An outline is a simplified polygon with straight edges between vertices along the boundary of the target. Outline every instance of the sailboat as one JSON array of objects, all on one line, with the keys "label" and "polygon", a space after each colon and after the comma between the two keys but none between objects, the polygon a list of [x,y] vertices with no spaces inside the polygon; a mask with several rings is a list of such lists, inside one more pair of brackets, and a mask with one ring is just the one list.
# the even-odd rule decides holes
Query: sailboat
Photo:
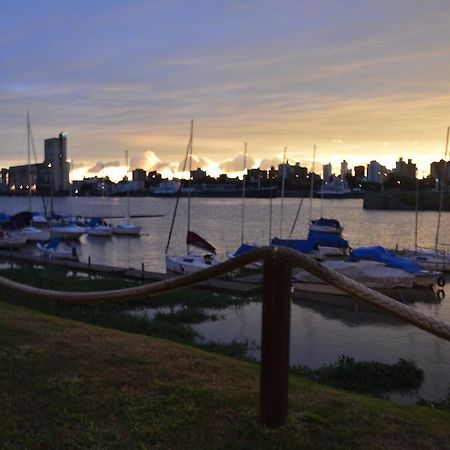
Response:
[{"label": "sailboat", "polygon": [[[50,233],[48,223],[42,216],[33,214],[32,211],[32,187],[31,164],[31,153],[32,135],[30,117],[29,111],[27,111],[27,142],[28,176],[28,211],[30,215],[30,223],[22,229],[22,233],[26,236],[26,240],[34,242],[39,241],[44,241],[50,239]],[[40,220],[44,219],[44,221]]]},{"label": "sailboat", "polygon": [[[165,253],[166,267],[166,271],[181,274],[186,274],[195,272],[212,266],[218,262],[216,258],[216,249],[202,237],[196,233],[190,230],[191,194],[190,183],[191,185],[191,175],[189,175],[188,203],[187,226],[187,234],[186,238],[187,250],[187,255],[168,255],[168,251],[170,244],[172,234],[183,183],[181,181],[176,200],[174,212]],[[183,168],[183,172],[186,172],[187,162],[189,159],[189,174],[191,174],[193,138],[193,120],[191,120],[190,137],[188,144]],[[197,254],[193,254],[191,250],[192,246],[206,253]]]},{"label": "sailboat", "polygon": [[[312,257],[320,259],[326,256],[343,256],[349,247],[347,241],[342,236],[343,229],[337,220],[321,218],[317,220],[312,220],[312,206],[314,187],[314,171],[316,150],[316,146],[314,146],[313,158],[310,182],[310,201],[309,224],[309,231],[307,239],[293,239],[291,238],[303,201],[300,203],[291,233],[288,239],[282,239],[282,226],[280,226],[280,238],[276,237],[271,240],[272,245],[283,246],[290,248],[303,253],[308,253]],[[287,163],[286,153],[284,159],[284,168]]]},{"label": "sailboat", "polygon": [[419,200],[419,187],[418,180],[416,180],[416,191],[415,226],[415,240],[414,249],[405,249],[401,252],[402,256],[415,261],[422,265],[425,269],[432,270],[436,270],[446,272],[450,272],[450,253],[447,252],[438,248],[439,244],[441,218],[443,206],[443,201],[444,189],[447,184],[448,155],[448,151],[450,132],[450,127],[448,127],[446,139],[444,172],[440,178],[440,188],[439,209],[434,249],[429,249],[419,248],[418,243],[418,222]]},{"label": "sailboat", "polygon": [[[86,225],[86,231],[88,236],[103,237],[112,237],[112,227],[106,223],[103,217],[92,217]],[[104,177],[102,177],[102,198],[104,202],[105,188]],[[103,172],[103,166],[102,169]]]},{"label": "sailboat", "polygon": [[[127,188],[127,209],[125,217],[125,222],[120,223],[114,226],[112,229],[113,234],[133,236],[140,236],[141,228],[140,226],[130,223],[130,203],[129,188]],[[129,169],[128,162],[128,150],[125,151],[126,162],[126,166],[127,174]]]},{"label": "sailboat", "polygon": [[[247,168],[247,144],[245,141],[244,148],[243,168],[244,172],[242,184],[242,195],[241,218],[241,243],[238,249],[234,252],[227,252],[226,254],[228,258],[233,258],[241,255],[246,252],[254,249],[259,246],[255,244],[245,243],[244,238],[245,212],[246,176],[245,171]],[[258,270],[262,268],[263,264],[261,261],[258,261],[253,263],[246,266],[247,269]]]}]

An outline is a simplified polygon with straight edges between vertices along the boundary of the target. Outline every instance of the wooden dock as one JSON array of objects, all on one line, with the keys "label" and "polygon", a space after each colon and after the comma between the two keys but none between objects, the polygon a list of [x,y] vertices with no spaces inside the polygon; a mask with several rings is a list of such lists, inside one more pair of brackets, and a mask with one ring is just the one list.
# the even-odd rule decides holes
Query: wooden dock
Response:
[{"label": "wooden dock", "polygon": [[[113,266],[75,261],[57,259],[40,256],[32,256],[18,251],[0,250],[0,260],[26,266],[46,266],[62,268],[79,272],[108,276],[114,276],[142,281],[155,282],[165,280],[178,276],[174,274],[155,272],[130,268]],[[259,291],[261,287],[261,279],[250,277],[243,278],[225,279],[219,279],[219,278],[208,280],[198,284],[197,286],[206,289],[241,295],[248,295]]]}]

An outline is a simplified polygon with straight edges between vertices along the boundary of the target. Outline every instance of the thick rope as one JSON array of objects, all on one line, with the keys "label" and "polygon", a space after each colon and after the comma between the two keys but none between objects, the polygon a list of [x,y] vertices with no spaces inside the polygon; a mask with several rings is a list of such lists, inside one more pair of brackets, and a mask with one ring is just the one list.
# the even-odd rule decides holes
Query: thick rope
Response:
[{"label": "thick rope", "polygon": [[287,248],[266,246],[246,252],[242,255],[197,272],[150,284],[125,289],[97,292],[64,292],[37,288],[12,281],[0,276],[0,285],[20,292],[72,304],[89,304],[110,301],[120,301],[133,300],[154,295],[189,286],[226,274],[253,262],[267,258],[281,258],[289,262],[292,267],[300,267],[319,278],[358,299],[435,335],[450,341],[450,326],[444,322],[426,315],[421,312],[367,287],[339,273],[327,268],[308,256]]}]

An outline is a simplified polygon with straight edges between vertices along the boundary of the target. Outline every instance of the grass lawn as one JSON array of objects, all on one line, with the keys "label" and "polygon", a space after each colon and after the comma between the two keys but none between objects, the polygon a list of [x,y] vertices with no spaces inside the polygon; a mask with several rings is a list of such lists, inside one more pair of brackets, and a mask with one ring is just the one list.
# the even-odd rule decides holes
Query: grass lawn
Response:
[{"label": "grass lawn", "polygon": [[386,401],[340,391],[319,385],[296,376],[290,377],[289,413],[287,425],[277,430],[268,430],[258,424],[259,369],[257,365],[152,337],[118,331],[50,316],[16,305],[0,303],[0,449],[139,449],[156,448],[193,449],[328,448],[401,449],[450,448],[450,412],[419,406],[400,406]]}]

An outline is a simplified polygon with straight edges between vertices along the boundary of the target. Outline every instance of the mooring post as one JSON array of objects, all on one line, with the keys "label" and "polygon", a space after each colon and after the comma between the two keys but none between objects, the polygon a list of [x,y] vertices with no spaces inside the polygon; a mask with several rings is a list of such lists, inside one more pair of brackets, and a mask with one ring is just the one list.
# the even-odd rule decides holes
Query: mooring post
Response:
[{"label": "mooring post", "polygon": [[91,277],[91,256],[88,256],[88,279],[92,278]]},{"label": "mooring post", "polygon": [[263,425],[272,428],[284,425],[287,415],[290,332],[290,315],[291,268],[287,261],[277,255],[264,259],[264,267],[262,320],[261,357],[260,400],[260,414]]},{"label": "mooring post", "polygon": [[145,275],[145,269],[144,262],[142,262],[141,265],[141,279],[143,282]]}]

